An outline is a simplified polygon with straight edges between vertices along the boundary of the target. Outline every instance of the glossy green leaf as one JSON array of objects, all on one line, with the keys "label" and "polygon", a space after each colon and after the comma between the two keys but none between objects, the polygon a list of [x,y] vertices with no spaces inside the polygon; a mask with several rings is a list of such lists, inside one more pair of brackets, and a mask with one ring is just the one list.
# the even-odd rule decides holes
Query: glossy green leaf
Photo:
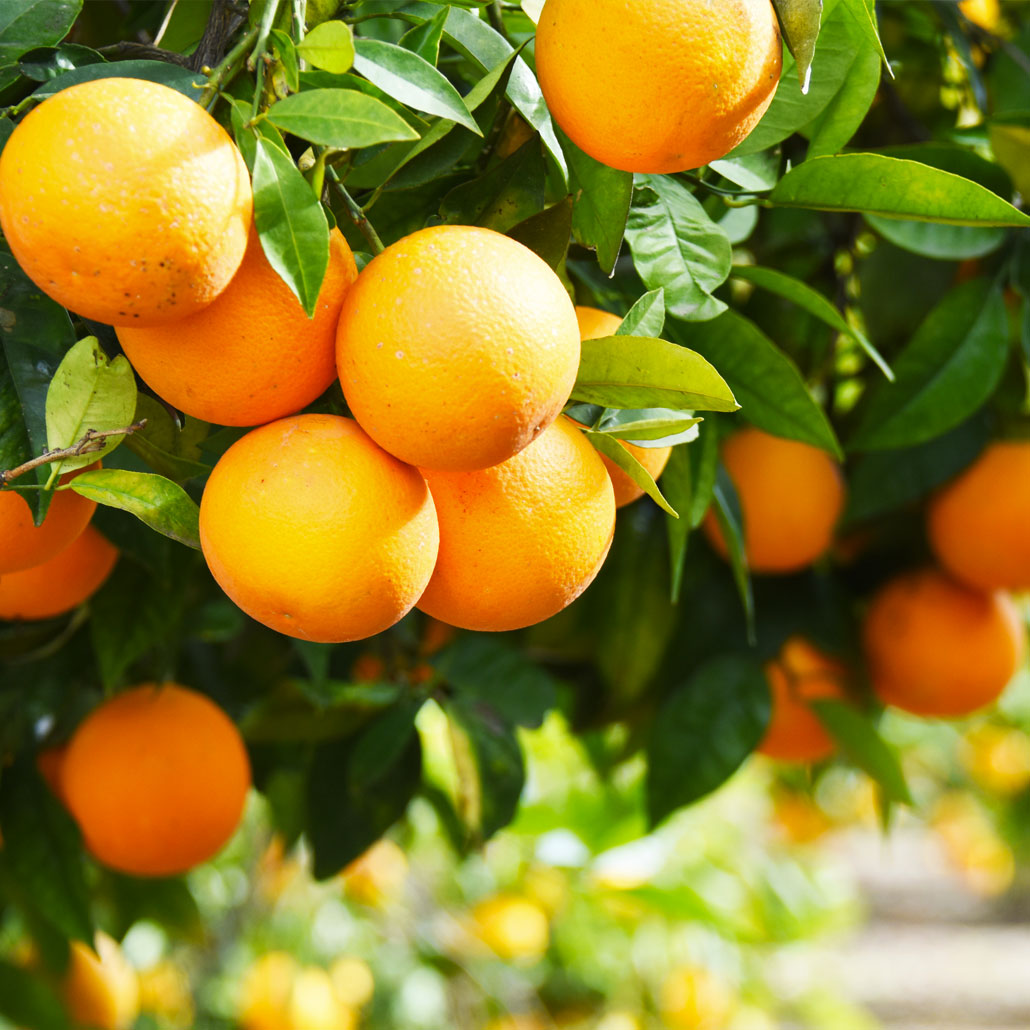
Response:
[{"label": "glossy green leaf", "polygon": [[[99,432],[128,427],[132,422],[136,406],[137,391],[134,372],[123,354],[110,361],[95,337],[87,337],[75,344],[62,359],[49,386],[46,401],[46,418],[48,449],[53,450],[68,448],[82,440],[89,431]],[[115,435],[102,441],[101,446],[77,457],[66,458],[56,466],[52,466],[53,475],[65,473],[89,465],[110,452],[122,442],[123,436]]]},{"label": "glossy green leaf", "polygon": [[889,380],[893,380],[893,373],[885,359],[862,332],[848,323],[834,305],[820,293],[800,280],[778,270],[748,265],[738,265],[733,268],[733,276],[765,289],[793,303],[837,331],[853,338]]},{"label": "glossy green leaf", "polygon": [[783,32],[784,40],[795,60],[799,84],[803,92],[807,92],[811,66],[819,34],[822,11],[822,0],[772,0]]},{"label": "glossy green leaf", "polygon": [[5,355],[0,349],[0,470],[4,471],[15,468],[30,458],[32,454],[19,400],[7,363]]},{"label": "glossy green leaf", "polygon": [[396,140],[414,140],[419,136],[400,116],[380,101],[356,90],[338,89],[313,89],[281,99],[267,110],[266,117],[275,127],[311,142],[339,149],[355,149]]},{"label": "glossy green leaf", "polygon": [[257,149],[257,138],[263,137],[289,157],[289,150],[279,130],[267,120],[262,119],[250,126],[250,103],[239,99],[233,99],[230,113],[234,138],[248,168],[252,173]]},{"label": "glossy green leaf", "polygon": [[313,67],[337,74],[349,71],[355,61],[355,44],[351,28],[344,21],[330,20],[321,23],[311,30],[297,46],[297,54]]},{"label": "glossy green leaf", "polygon": [[894,362],[895,383],[882,383],[872,391],[848,447],[859,451],[892,449],[912,446],[927,441],[965,420],[991,396],[1003,373],[1008,355],[1008,322],[1001,289],[984,280],[974,280],[953,289],[928,316]]},{"label": "glossy green leaf", "polygon": [[627,408],[658,407],[695,410],[735,411],[739,406],[725,380],[705,358],[689,349],[658,339],[629,336],[613,336],[583,342],[578,377],[572,393],[573,400],[612,407]]},{"label": "glossy green leaf", "polygon": [[273,29],[270,34],[270,41],[279,65],[273,67],[276,88],[281,92],[283,85],[291,92],[297,92],[300,88],[299,76],[300,68],[300,62],[296,47],[291,37],[281,29]]},{"label": "glossy green leaf", "polygon": [[445,23],[448,15],[447,7],[441,7],[438,12],[433,18],[413,27],[404,34],[399,41],[399,45],[418,54],[432,65],[436,66],[439,59],[439,51]]},{"label": "glossy green leaf", "polygon": [[732,261],[731,246],[724,232],[713,222],[699,202],[683,185],[666,176],[638,176],[633,205],[630,211],[625,235],[638,273],[649,289],[664,289],[666,309],[669,313],[688,320],[707,320],[725,310],[726,305],[712,296],[712,292],[727,279]]},{"label": "glossy green leaf", "polygon": [[889,218],[866,213],[865,219],[878,233],[893,244],[913,253],[942,260],[962,260],[982,257],[995,251],[1004,243],[1008,236],[1008,230],[998,227],[983,227],[951,225],[931,222]]},{"label": "glossy green leaf", "polygon": [[159,475],[118,469],[101,469],[81,473],[71,481],[70,487],[77,493],[103,505],[124,510],[134,515],[152,529],[189,547],[199,549],[199,510],[196,504],[179,485]]},{"label": "glossy green leaf", "polygon": [[859,25],[869,45],[874,48],[886,72],[892,79],[894,75],[879,35],[875,0],[842,0],[843,5],[848,8]]},{"label": "glossy green leaf", "polygon": [[668,514],[678,518],[678,514],[666,500],[652,475],[634,455],[621,442],[609,435],[586,428],[582,430],[595,448],[623,471],[649,496]]},{"label": "glossy green leaf", "polygon": [[869,718],[850,704],[824,699],[810,703],[820,721],[837,742],[848,759],[861,768],[881,787],[888,801],[909,804],[913,803],[898,757],[882,738]]},{"label": "glossy green leaf", "polygon": [[733,311],[728,311],[717,319],[705,323],[673,324],[671,328],[672,337],[697,350],[703,356],[717,364],[749,420],[767,432],[812,444],[836,456],[842,453],[834,432],[824,412],[811,395],[794,363],[754,323]]},{"label": "glossy green leaf", "polygon": [[739,597],[744,611],[749,642],[754,643],[756,631],[754,597],[745,542],[745,527],[738,497],[733,483],[723,465],[718,462],[711,502],[711,511],[715,519],[726,547],[727,555]]},{"label": "glossy green leaf", "polygon": [[155,60],[140,59],[80,66],[46,81],[33,91],[33,96],[40,100],[47,98],[68,87],[89,81],[113,77],[132,78],[159,83],[175,90],[194,100],[198,100],[207,82],[206,76],[199,72],[194,72],[175,64]]},{"label": "glossy green leaf", "polygon": [[670,694],[655,718],[647,748],[648,767],[647,794],[648,812],[652,825],[660,822],[674,811],[697,800],[717,788],[735,772],[758,744],[769,720],[770,708],[769,691],[760,663],[741,655],[727,655],[711,659],[697,669],[687,682]]},{"label": "glossy green leaf", "polygon": [[954,174],[912,161],[867,152],[815,158],[794,168],[784,176],[769,198],[777,205],[836,211],[857,211],[891,217],[938,221],[953,225],[1001,226],[1022,227],[1030,225],[1030,218],[985,187]]},{"label": "glossy green leaf", "polygon": [[52,984],[21,966],[0,961],[0,1014],[14,1025],[37,1030],[69,1030],[70,1024],[63,1005],[55,993]]},{"label": "glossy green leaf", "polygon": [[82,0],[18,0],[0,4],[0,66],[13,64],[21,55],[35,48],[54,45],[60,42],[71,28],[82,7]]},{"label": "glossy green leaf", "polygon": [[568,198],[529,217],[508,230],[507,235],[526,246],[540,257],[553,269],[557,270],[565,259],[571,239],[573,215],[572,197]]},{"label": "glossy green leaf", "polygon": [[253,176],[254,221],[264,253],[270,264],[298,298],[310,318],[313,314],[328,264],[329,252],[329,228],[323,208],[290,157],[263,137],[255,141]]},{"label": "glossy green leaf", "polygon": [[664,290],[659,288],[646,293],[635,302],[616,331],[616,335],[621,335],[660,338],[664,329],[665,319],[665,311]]},{"label": "glossy green leaf", "polygon": [[599,265],[606,274],[612,273],[622,245],[633,192],[633,175],[604,165],[582,151],[558,129],[556,130],[568,162],[571,189],[574,202],[573,217],[573,231],[578,244],[596,252]]},{"label": "glossy green leaf", "polygon": [[104,63],[104,57],[93,49],[78,44],[64,43],[54,47],[50,46],[35,48],[22,55],[17,62],[22,75],[39,82],[44,82],[79,67]]},{"label": "glossy green leaf", "polygon": [[400,46],[373,39],[358,39],[356,45],[355,70],[396,99],[414,109],[453,121],[468,128],[477,135],[482,135],[479,127],[457,91],[445,76],[419,55]]},{"label": "glossy green leaf", "polygon": [[597,423],[589,425],[591,429],[617,439],[627,440],[643,447],[665,447],[687,442],[697,437],[697,425],[703,420],[690,412],[660,408],[642,409],[608,409]]},{"label": "glossy green leaf", "polygon": [[466,832],[466,843],[476,845],[483,843],[508,824],[514,816],[525,780],[525,771],[521,750],[513,728],[488,701],[458,696],[445,705],[445,709],[450,719],[453,752],[458,773],[457,810]]}]

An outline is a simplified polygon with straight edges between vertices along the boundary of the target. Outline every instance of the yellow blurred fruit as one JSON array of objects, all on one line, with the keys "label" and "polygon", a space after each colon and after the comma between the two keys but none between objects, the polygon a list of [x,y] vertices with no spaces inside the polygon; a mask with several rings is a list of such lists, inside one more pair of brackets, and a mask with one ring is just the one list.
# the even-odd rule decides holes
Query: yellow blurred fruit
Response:
[{"label": "yellow blurred fruit", "polygon": [[140,1010],[154,1016],[161,1022],[175,1028],[192,1027],[195,1013],[189,978],[185,970],[173,961],[163,960],[139,973]]},{"label": "yellow blurred fruit", "polygon": [[778,789],[773,792],[772,805],[773,819],[777,828],[784,838],[795,844],[806,844],[816,841],[833,828],[833,822],[810,796],[795,790]]},{"label": "yellow blurred fruit", "polygon": [[971,890],[980,895],[988,897],[999,895],[1011,886],[1015,872],[1014,856],[1007,844],[999,838],[989,818],[973,796],[965,792],[953,791],[941,796],[931,814],[931,824],[937,833],[947,856]]},{"label": "yellow blurred fruit", "polygon": [[283,838],[276,833],[258,860],[254,875],[254,883],[257,894],[268,904],[275,903],[298,878],[303,875],[303,866],[300,860],[286,854]]},{"label": "yellow blurred fruit", "polygon": [[373,974],[367,963],[358,958],[345,956],[334,960],[329,967],[329,974],[337,998],[342,1005],[356,1010],[362,1008],[372,999],[375,985]]},{"label": "yellow blurred fruit", "polygon": [[570,894],[568,878],[563,871],[552,866],[542,865],[534,865],[528,869],[523,878],[522,888],[528,898],[537,903],[551,918],[565,907]]},{"label": "yellow blurred fruit", "polygon": [[116,941],[99,931],[95,938],[95,951],[80,941],[72,941],[69,964],[61,983],[61,994],[73,1023],[94,1030],[127,1030],[135,1021],[139,1012],[139,985],[136,972],[125,957]]},{"label": "yellow blurred fruit", "polygon": [[511,894],[500,894],[485,900],[476,905],[473,911],[473,919],[478,936],[495,953],[503,959],[529,962],[538,960],[546,953],[550,938],[549,922],[546,913],[539,905],[522,896]]},{"label": "yellow blurred fruit", "polygon": [[341,874],[347,895],[354,900],[371,907],[378,907],[401,892],[407,877],[408,863],[404,853],[392,840],[382,839],[346,867]]},{"label": "yellow blurred fruit", "polygon": [[241,979],[237,1008],[237,1018],[242,1030],[288,1030],[288,1012],[293,985],[299,966],[293,956],[285,952],[275,951],[262,955],[249,966]]},{"label": "yellow blurred fruit", "polygon": [[959,751],[961,762],[974,782],[990,793],[1005,797],[1020,793],[1030,782],[1030,737],[1019,729],[988,724],[984,724],[969,731],[962,740]]},{"label": "yellow blurred fruit", "polygon": [[696,966],[684,966],[671,971],[665,980],[660,991],[659,1008],[667,1026],[672,1030],[724,1030],[735,1003],[734,994],[726,983],[705,968]]},{"label": "yellow blurred fruit", "polygon": [[642,1030],[643,1025],[639,1016],[630,1012],[615,1011],[603,1016],[596,1026],[596,1030]]},{"label": "yellow blurred fruit", "polygon": [[295,978],[289,1002],[287,1027],[291,1030],[354,1030],[357,1024],[357,1017],[351,1009],[340,1002],[334,990],[333,982],[328,972],[320,967],[310,966],[301,969]]},{"label": "yellow blurred fruit", "polygon": [[961,0],[958,6],[962,14],[972,22],[990,33],[998,29],[1002,16],[1000,0]]}]

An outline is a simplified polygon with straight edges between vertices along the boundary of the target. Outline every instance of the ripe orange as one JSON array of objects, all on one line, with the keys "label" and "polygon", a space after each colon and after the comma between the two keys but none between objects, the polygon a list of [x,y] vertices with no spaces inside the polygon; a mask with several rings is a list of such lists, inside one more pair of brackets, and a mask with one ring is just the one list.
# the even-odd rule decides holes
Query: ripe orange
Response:
[{"label": "ripe orange", "polygon": [[137,79],[105,78],[69,87],[43,102],[17,126],[0,155],[0,224],[18,263],[43,292],[77,313],[109,324],[143,326],[181,319],[209,303],[228,285],[243,257],[252,215],[252,193],[247,169],[237,148],[219,124],[200,105],[166,86]]},{"label": "ripe orange", "polygon": [[[774,436],[750,427],[734,433],[723,444],[722,459],[737,492],[742,512],[747,555],[752,570],[761,573],[782,573],[796,571],[812,563],[827,550],[844,503],[844,487],[838,464],[824,451],[807,444]],[[709,512],[703,525],[708,539],[720,554],[726,555],[726,546],[713,513]]]},{"label": "ripe orange", "polygon": [[864,645],[872,687],[882,701],[917,715],[951,717],[965,715],[993,702],[1002,692],[1024,659],[1024,630],[1018,609],[1007,594],[982,592],[960,584],[934,568],[927,568],[905,573],[888,582],[871,601],[863,627]]},{"label": "ripe orange", "polygon": [[[596,339],[614,335],[623,321],[617,316],[597,308],[577,306],[576,313],[582,340]],[[629,504],[644,495],[644,490],[625,472],[606,456],[600,455],[612,481],[617,509]],[[672,452],[672,447],[644,447],[625,441],[619,441],[645,468],[655,480],[659,478]]]},{"label": "ripe orange", "polygon": [[787,761],[812,762],[828,757],[835,749],[835,743],[808,703],[825,698],[839,700],[845,696],[842,686],[847,672],[840,663],[820,651],[804,638],[794,635],[784,642],[777,657],[766,664],[765,670],[771,693],[772,710],[770,723],[757,750],[770,757]]},{"label": "ripe orange", "polygon": [[3,575],[0,579],[0,619],[15,620],[45,619],[66,613],[81,604],[100,588],[113,568],[119,553],[91,524],[71,543],[54,557],[32,568]]},{"label": "ripe orange", "polygon": [[114,939],[101,932],[95,937],[95,950],[78,940],[71,941],[69,963],[61,984],[62,996],[74,1025],[100,1030],[126,1030],[134,1024],[139,1013],[139,986],[137,974]]},{"label": "ripe orange", "polygon": [[223,425],[248,426],[262,424],[298,411],[321,395],[335,379],[335,332],[344,295],[358,274],[352,253],[341,233],[335,229],[331,233],[330,259],[314,318],[309,319],[297,299],[269,263],[253,229],[244,260],[230,284],[215,301],[192,316],[167,325],[145,328],[121,327],[118,338],[135,370],[158,395],[190,416]]},{"label": "ripe orange", "polygon": [[550,112],[575,143],[594,158],[613,167],[634,172],[668,173],[694,168],[724,156],[750,133],[771,102],[780,77],[782,54],[778,24],[770,0],[650,0],[646,3],[627,3],[622,0],[547,0],[539,19],[536,36],[536,68]]},{"label": "ripe orange", "polygon": [[[95,511],[96,503],[70,490],[62,490],[54,494],[42,524],[35,527],[30,508],[24,497],[13,490],[2,490],[0,494],[0,574],[27,569],[46,561],[68,546],[85,528]],[[80,469],[62,476],[59,481],[63,485],[86,469]],[[98,462],[88,468],[99,468]]]},{"label": "ripe orange", "polygon": [[597,574],[607,554],[614,531],[615,506],[611,482],[597,453],[568,419],[562,418],[546,429],[534,443],[501,465],[475,472],[425,471],[436,506],[440,527],[439,561],[417,607],[435,618],[455,626],[474,630],[501,631],[530,626],[559,612],[583,592]]},{"label": "ripe orange", "polygon": [[201,503],[200,534],[203,552],[214,577],[231,599],[250,616],[281,633],[313,641],[338,642],[369,637],[393,625],[413,606],[427,584],[438,553],[438,526],[432,498],[421,474],[380,449],[352,419],[308,413],[282,419],[249,432],[222,456],[209,478]]},{"label": "ripe orange", "polygon": [[367,266],[345,298],[338,331],[337,358],[342,388],[354,417],[380,446],[405,462],[427,468],[473,470],[495,465],[518,453],[557,417],[575,382],[581,349],[573,305],[562,283],[548,265],[522,244],[490,230],[465,226],[435,226],[415,233],[387,248]]},{"label": "ripe orange", "polygon": [[241,818],[251,778],[247,753],[236,726],[221,709],[201,693],[173,684],[146,684],[124,692],[101,704],[81,723],[71,738],[61,775],[65,801],[81,829],[87,849],[104,865],[136,876],[167,876],[181,873],[215,855],[233,834]]},{"label": "ripe orange", "polygon": [[939,561],[951,574],[973,586],[988,590],[1002,589],[1023,590],[1030,588],[1030,440],[992,442],[973,464],[932,498],[928,508],[927,527],[930,543]]}]

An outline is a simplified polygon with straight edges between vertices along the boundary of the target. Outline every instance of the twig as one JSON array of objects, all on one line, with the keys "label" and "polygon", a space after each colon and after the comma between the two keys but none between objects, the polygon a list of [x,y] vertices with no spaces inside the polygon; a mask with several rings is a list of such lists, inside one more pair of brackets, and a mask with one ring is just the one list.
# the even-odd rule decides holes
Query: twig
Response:
[{"label": "twig", "polygon": [[184,68],[190,68],[190,60],[183,55],[152,45],[142,44],[129,41],[124,41],[99,48],[98,52],[106,57],[151,59],[177,65]]},{"label": "twig", "polygon": [[235,12],[229,0],[214,0],[210,16],[202,37],[191,58],[192,67],[197,70],[213,65],[221,59],[228,41],[240,23],[239,17]]},{"label": "twig", "polygon": [[346,189],[333,168],[329,166],[326,171],[344,202],[350,218],[369,244],[374,255],[382,253],[385,248],[384,244],[362,209],[353,198]]},{"label": "twig", "polygon": [[110,437],[130,435],[144,428],[147,423],[147,419],[142,419],[126,427],[100,431],[89,429],[77,443],[69,447],[45,452],[41,455],[31,459],[12,469],[0,471],[0,486],[4,486],[16,478],[40,466],[91,453],[103,449],[103,441]]},{"label": "twig", "polygon": [[506,42],[511,42],[506,29],[503,19],[503,11],[501,3],[497,0],[493,0],[486,9],[489,20],[494,29],[504,38]]},{"label": "twig", "polygon": [[249,49],[257,39],[259,29],[256,25],[250,29],[224,58],[219,65],[208,73],[208,82],[197,101],[206,108],[217,96],[221,86],[238,72]]}]

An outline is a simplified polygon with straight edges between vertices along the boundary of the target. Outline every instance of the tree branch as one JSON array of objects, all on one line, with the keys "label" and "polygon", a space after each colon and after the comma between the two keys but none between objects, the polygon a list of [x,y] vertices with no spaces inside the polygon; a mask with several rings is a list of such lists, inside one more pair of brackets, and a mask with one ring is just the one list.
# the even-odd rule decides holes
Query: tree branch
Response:
[{"label": "tree branch", "polygon": [[104,445],[103,441],[110,437],[130,435],[144,428],[148,420],[142,419],[128,426],[115,429],[99,431],[91,429],[87,431],[81,439],[70,447],[46,452],[39,456],[31,459],[12,469],[0,471],[0,488],[14,479],[40,466],[91,453],[102,449]]}]

